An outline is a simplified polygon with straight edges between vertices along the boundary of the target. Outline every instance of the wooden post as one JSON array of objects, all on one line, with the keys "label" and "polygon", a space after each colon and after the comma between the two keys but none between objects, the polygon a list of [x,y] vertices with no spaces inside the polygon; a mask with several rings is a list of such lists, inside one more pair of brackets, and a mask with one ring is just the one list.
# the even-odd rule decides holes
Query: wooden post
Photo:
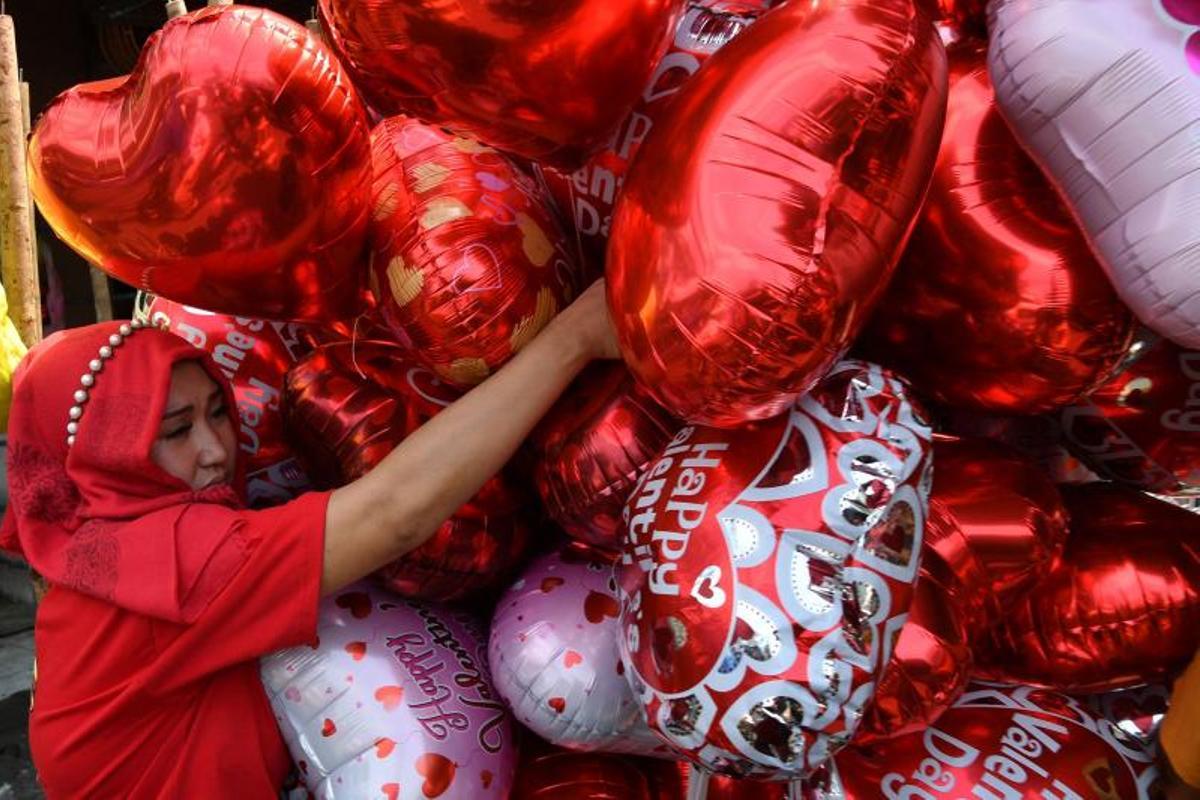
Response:
[{"label": "wooden post", "polygon": [[11,318],[26,345],[31,348],[41,340],[41,314],[38,276],[36,263],[29,188],[26,170],[26,146],[14,24],[11,16],[0,14],[0,271],[8,296]]}]

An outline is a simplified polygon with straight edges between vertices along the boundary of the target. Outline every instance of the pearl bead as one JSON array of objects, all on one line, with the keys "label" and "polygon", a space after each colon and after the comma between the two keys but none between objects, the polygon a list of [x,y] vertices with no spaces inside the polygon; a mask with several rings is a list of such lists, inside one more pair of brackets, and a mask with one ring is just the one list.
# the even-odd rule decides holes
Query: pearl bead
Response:
[{"label": "pearl bead", "polygon": [[67,424],[67,432],[72,435],[77,433],[78,427],[78,422],[72,421]]},{"label": "pearl bead", "polygon": [[77,404],[81,404],[85,403],[88,399],[88,393],[85,389],[80,389],[75,391],[73,398]]},{"label": "pearl bead", "polygon": [[78,406],[72,406],[69,411],[69,418],[72,420],[78,420],[82,415],[82,409]]},{"label": "pearl bead", "polygon": [[85,387],[91,387],[94,385],[95,379],[92,374],[84,374],[81,378],[81,384]]},{"label": "pearl bead", "polygon": [[121,336],[129,336],[132,332],[133,329],[131,325],[127,323],[120,325],[118,331]]},{"label": "pearl bead", "polygon": [[68,446],[72,446],[74,444],[75,440],[75,436],[70,434],[67,438],[67,444]]},{"label": "pearl bead", "polygon": [[98,373],[102,370],[103,364],[100,359],[92,359],[88,365],[89,369],[94,373]]},{"label": "pearl bead", "polygon": [[103,345],[99,350],[99,354],[102,359],[108,359],[113,355],[113,351],[111,347],[107,345]]},{"label": "pearl bead", "polygon": [[111,334],[108,340],[111,347],[116,347],[123,343],[123,337],[118,334]]}]

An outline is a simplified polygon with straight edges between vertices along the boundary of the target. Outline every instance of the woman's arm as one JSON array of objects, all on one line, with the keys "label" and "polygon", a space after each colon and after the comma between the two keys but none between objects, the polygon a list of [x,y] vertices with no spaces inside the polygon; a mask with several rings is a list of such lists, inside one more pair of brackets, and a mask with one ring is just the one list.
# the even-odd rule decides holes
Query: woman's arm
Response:
[{"label": "woman's arm", "polygon": [[598,281],[558,316],[504,367],[409,436],[367,474],[333,493],[327,507],[321,594],[332,593],[423,544],[444,522],[502,468],[534,426],[578,373],[592,358],[615,358],[618,354],[606,307],[603,281]]}]

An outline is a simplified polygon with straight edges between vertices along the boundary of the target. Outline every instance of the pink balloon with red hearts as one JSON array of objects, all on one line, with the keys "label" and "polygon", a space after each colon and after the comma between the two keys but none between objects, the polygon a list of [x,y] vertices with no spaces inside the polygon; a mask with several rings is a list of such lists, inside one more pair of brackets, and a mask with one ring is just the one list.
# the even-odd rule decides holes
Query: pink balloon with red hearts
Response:
[{"label": "pink balloon with red hearts", "polygon": [[512,722],[489,677],[485,636],[468,615],[435,605],[407,601],[367,583],[358,583],[320,602],[317,645],[283,650],[261,659],[262,678],[279,726],[309,791],[319,800],[386,796],[395,800],[503,800],[511,789],[517,761]]}]

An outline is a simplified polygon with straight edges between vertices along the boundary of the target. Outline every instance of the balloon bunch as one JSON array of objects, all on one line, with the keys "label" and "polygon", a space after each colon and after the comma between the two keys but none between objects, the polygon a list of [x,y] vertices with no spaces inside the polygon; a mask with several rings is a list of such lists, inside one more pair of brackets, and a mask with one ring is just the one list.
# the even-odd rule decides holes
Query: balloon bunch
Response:
[{"label": "balloon bunch", "polygon": [[[1200,426],[1200,146],[1200,17],[1183,2],[1090,0],[319,0],[326,41],[272,11],[224,4],[177,17],[149,41],[133,75],[69,90],[49,104],[31,135],[29,164],[36,203],[57,234],[107,273],[158,296],[145,312],[211,355],[234,381],[254,503],[280,502],[307,487],[339,487],[366,473],[423,423],[500,369],[600,272],[623,363],[589,367],[530,435],[524,450],[416,550],[321,605],[320,643],[266,658],[263,679],[308,791],[323,798],[862,798],[1151,796],[1155,772],[1147,749],[1167,685],[1200,644]],[[464,612],[434,603],[467,603],[490,633],[468,626]]]}]

